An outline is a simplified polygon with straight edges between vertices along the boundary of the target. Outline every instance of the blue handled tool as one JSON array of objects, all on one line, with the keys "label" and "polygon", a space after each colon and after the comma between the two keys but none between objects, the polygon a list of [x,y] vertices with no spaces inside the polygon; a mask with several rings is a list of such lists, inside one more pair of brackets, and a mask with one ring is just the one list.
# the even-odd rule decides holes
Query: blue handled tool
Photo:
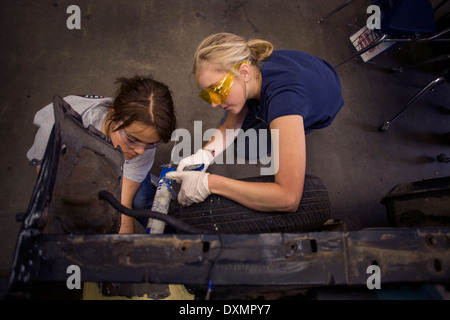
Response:
[{"label": "blue handled tool", "polygon": [[[166,165],[162,165],[162,170],[160,175],[158,179],[158,184],[151,211],[167,214],[168,213],[172,194],[172,189],[173,179],[166,178],[166,174],[172,171],[176,171],[177,165],[171,163]],[[147,223],[146,232],[148,234],[162,234],[164,231],[165,225],[164,221],[156,220],[150,218]],[[203,170],[205,164],[195,165],[187,166],[182,170],[186,171],[199,171]]]}]

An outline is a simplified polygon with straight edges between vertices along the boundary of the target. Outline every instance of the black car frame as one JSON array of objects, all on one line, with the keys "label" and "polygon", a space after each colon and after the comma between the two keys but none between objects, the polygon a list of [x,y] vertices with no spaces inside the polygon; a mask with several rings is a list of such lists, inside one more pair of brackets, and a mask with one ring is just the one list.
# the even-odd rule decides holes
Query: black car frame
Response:
[{"label": "black car frame", "polygon": [[[113,147],[106,137],[91,128],[84,128],[79,117],[62,98],[54,96],[55,124],[27,213],[23,217],[10,276],[7,298],[25,299],[69,297],[75,299],[83,298],[78,290],[71,290],[66,285],[69,277],[68,266],[78,266],[82,283],[92,282],[103,283],[103,294],[122,286],[115,294],[132,296],[122,291],[136,291],[136,286],[178,284],[188,287],[197,299],[211,298],[222,299],[246,299],[251,298],[278,299],[283,297],[302,298],[332,297],[352,290],[372,299],[378,289],[430,285],[447,286],[450,282],[450,228],[447,222],[431,226],[414,225],[405,227],[377,228],[349,231],[329,227],[328,223],[309,231],[299,232],[278,232],[247,234],[225,234],[196,228],[170,215],[122,209],[119,202],[123,160],[121,151]],[[117,234],[120,224],[120,211],[132,216],[147,216],[165,221],[176,232],[161,234]],[[439,182],[439,199],[449,204],[450,184],[448,178]],[[56,295],[52,290],[54,284],[61,284],[65,295]],[[386,197],[384,201],[392,210],[396,197]],[[441,291],[440,299],[447,293]]]}]

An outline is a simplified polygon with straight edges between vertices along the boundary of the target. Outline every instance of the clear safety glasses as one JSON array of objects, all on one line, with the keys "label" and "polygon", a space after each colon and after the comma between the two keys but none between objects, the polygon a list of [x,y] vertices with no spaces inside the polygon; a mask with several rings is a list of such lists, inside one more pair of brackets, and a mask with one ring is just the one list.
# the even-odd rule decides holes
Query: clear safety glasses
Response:
[{"label": "clear safety glasses", "polygon": [[162,141],[161,140],[153,143],[147,144],[140,142],[136,141],[128,135],[124,129],[123,129],[118,130],[118,131],[124,143],[129,147],[134,148],[132,149],[141,148],[147,150],[155,148],[159,145],[160,145]]}]

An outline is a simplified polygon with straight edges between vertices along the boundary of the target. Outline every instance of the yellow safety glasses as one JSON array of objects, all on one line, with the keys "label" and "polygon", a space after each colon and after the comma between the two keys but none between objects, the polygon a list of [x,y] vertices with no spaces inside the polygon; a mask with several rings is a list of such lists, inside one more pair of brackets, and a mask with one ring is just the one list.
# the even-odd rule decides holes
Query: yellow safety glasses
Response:
[{"label": "yellow safety glasses", "polygon": [[226,99],[230,91],[234,81],[235,75],[234,70],[237,70],[244,63],[250,64],[250,61],[244,61],[237,64],[233,67],[233,70],[229,72],[216,86],[203,90],[199,94],[200,98],[211,104],[211,103],[215,104],[219,104],[223,103]]}]

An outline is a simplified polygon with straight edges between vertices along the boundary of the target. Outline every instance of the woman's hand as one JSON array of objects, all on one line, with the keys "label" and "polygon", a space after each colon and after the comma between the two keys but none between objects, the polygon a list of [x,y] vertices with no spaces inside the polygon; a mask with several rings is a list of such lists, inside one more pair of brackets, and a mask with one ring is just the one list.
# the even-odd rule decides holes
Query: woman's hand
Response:
[{"label": "woman's hand", "polygon": [[181,205],[186,206],[192,205],[192,204],[204,201],[211,193],[209,189],[208,182],[208,177],[209,173],[202,172],[196,171],[191,171],[175,172],[173,171],[166,174],[166,177],[170,179],[174,179],[176,182],[181,183],[181,188],[178,194],[178,201]]},{"label": "woman's hand", "polygon": [[208,150],[199,149],[196,153],[181,160],[178,165],[177,170],[177,172],[182,172],[186,166],[203,164],[204,166],[205,167],[201,170],[203,171],[207,171],[206,170],[210,164],[214,159],[214,156],[212,152]]}]

